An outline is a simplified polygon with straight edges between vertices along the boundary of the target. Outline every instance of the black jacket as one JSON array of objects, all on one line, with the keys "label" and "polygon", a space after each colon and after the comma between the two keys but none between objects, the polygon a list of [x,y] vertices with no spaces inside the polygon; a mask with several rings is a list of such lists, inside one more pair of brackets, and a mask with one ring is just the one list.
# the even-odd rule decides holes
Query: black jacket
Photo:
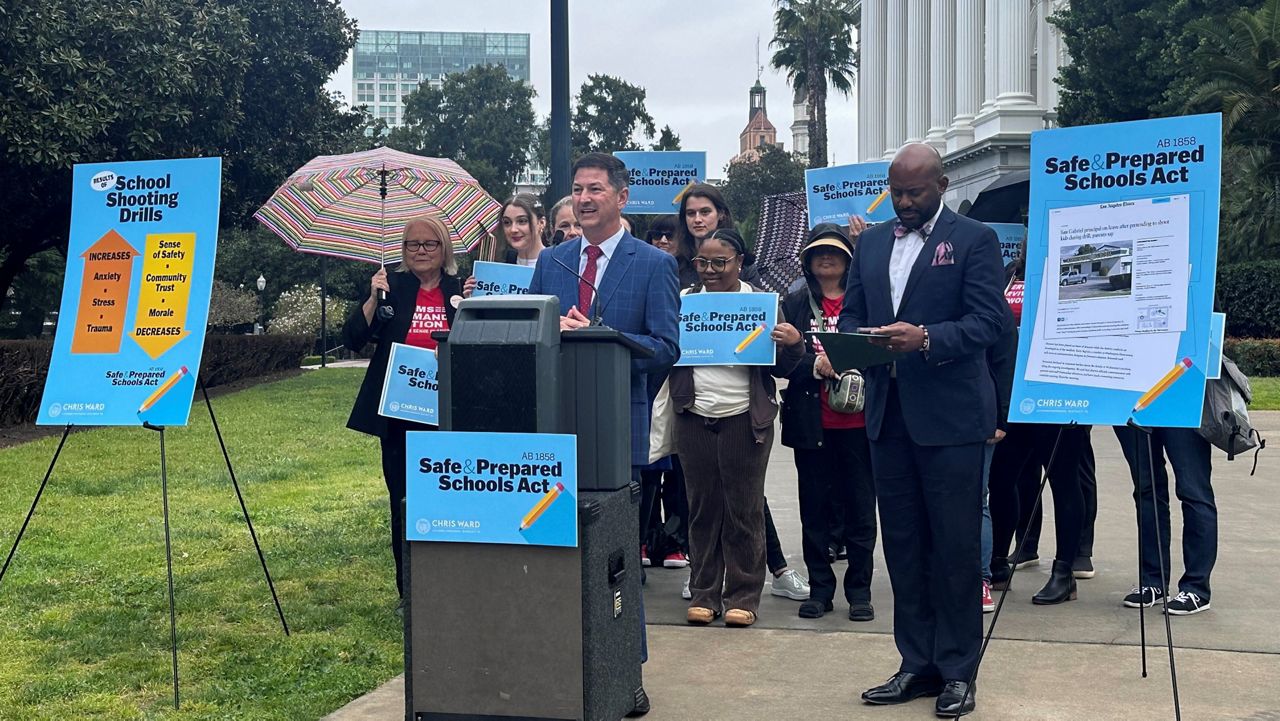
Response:
[{"label": "black jacket", "polygon": [[1018,344],[1018,325],[1011,311],[1006,304],[1004,317],[1000,335],[995,343],[987,349],[987,362],[996,390],[996,405],[997,409],[996,426],[998,430],[1007,430],[1012,388],[1014,379]]},{"label": "black jacket", "polygon": [[[358,352],[372,340],[377,344],[348,420],[347,427],[360,432],[382,437],[387,429],[386,418],[377,413],[392,343],[403,343],[407,335],[416,305],[419,281],[412,273],[393,272],[388,274],[390,289],[389,298],[395,310],[395,316],[385,323],[375,319],[372,326],[366,322],[362,308],[365,299],[356,307],[344,326],[342,335],[345,346],[353,352]],[[448,324],[452,328],[456,311],[450,299],[461,294],[461,281],[455,276],[444,274],[440,282]]]},{"label": "black jacket", "polygon": [[818,449],[823,441],[823,432],[820,394],[822,381],[814,378],[814,366],[817,355],[814,349],[812,336],[808,335],[813,316],[809,301],[811,288],[807,285],[801,289],[786,296],[782,304],[783,312],[804,336],[805,352],[800,362],[787,374],[788,386],[783,390],[780,414],[781,426],[781,441],[784,446],[803,449]]}]

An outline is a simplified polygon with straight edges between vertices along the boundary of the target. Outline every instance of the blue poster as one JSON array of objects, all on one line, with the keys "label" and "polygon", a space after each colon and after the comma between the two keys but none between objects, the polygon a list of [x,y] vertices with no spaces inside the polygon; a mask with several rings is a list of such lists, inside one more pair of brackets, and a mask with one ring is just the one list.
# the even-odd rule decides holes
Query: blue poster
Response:
[{"label": "blue poster", "polygon": [[476,279],[473,297],[489,295],[515,295],[527,293],[534,271],[533,267],[514,264],[480,261],[475,261],[473,268],[473,274]]},{"label": "blue poster", "polygon": [[1222,313],[1211,313],[1210,330],[1210,346],[1207,379],[1217,379],[1221,377],[1221,371],[1225,334],[1225,325],[1226,315]]},{"label": "blue poster", "polygon": [[676,366],[771,365],[775,363],[775,345],[770,335],[777,322],[778,296],[773,293],[757,293],[702,292],[682,294],[680,314],[680,342],[681,356]]},{"label": "blue poster", "polygon": [[1210,357],[1211,315],[1216,271],[1221,173],[1221,116],[1214,114],[1040,131],[1032,135],[1031,182],[1025,293],[1016,372],[1009,421],[1122,425],[1131,420],[1146,427],[1198,427]]},{"label": "blue poster", "polygon": [[689,184],[706,181],[706,151],[620,151],[613,154],[626,165],[629,173],[629,198],[623,212],[635,214],[676,214],[680,203],[679,196]]},{"label": "blue poster", "polygon": [[64,285],[52,357],[36,423],[43,425],[135,425],[182,426],[187,422],[202,356],[214,268],[220,200],[221,158],[77,164],[73,172],[72,207]]},{"label": "blue poster", "polygon": [[411,541],[425,541],[577,547],[577,465],[576,436],[559,434],[413,431],[406,434],[406,538]]},{"label": "blue poster", "polygon": [[888,187],[888,160],[805,170],[806,193],[810,228],[824,221],[846,226],[850,216],[859,216],[871,224],[892,220],[896,217]]},{"label": "blue poster", "polygon": [[438,363],[435,351],[399,343],[392,343],[379,406],[379,414],[385,417],[438,426]]},{"label": "blue poster", "polygon": [[1017,258],[1021,244],[1027,233],[1026,225],[1012,223],[984,223],[996,232],[1000,245],[1002,262],[1006,265]]}]

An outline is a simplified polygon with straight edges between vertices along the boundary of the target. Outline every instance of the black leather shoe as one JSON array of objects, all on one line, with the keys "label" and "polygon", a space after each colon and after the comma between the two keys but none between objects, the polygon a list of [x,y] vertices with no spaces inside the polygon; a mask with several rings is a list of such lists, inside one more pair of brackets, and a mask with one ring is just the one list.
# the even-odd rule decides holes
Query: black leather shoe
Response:
[{"label": "black leather shoe", "polygon": [[973,712],[976,706],[976,683],[972,685],[964,681],[953,680],[945,682],[945,687],[937,699],[935,706],[936,715],[941,718],[953,718],[959,715],[965,715]]},{"label": "black leather shoe", "polygon": [[943,689],[943,681],[937,676],[922,676],[907,672],[898,672],[885,683],[864,692],[861,697],[865,703],[879,705],[892,705],[905,703],[920,697],[939,695]]},{"label": "black leather shoe", "polygon": [[867,602],[861,603],[851,603],[848,615],[849,621],[860,622],[866,622],[873,621],[875,617],[874,609],[871,603]]},{"label": "black leather shoe", "polygon": [[645,716],[650,710],[650,702],[646,692],[642,687],[636,690],[635,699],[635,705],[632,711],[628,712],[625,716],[629,718]]}]

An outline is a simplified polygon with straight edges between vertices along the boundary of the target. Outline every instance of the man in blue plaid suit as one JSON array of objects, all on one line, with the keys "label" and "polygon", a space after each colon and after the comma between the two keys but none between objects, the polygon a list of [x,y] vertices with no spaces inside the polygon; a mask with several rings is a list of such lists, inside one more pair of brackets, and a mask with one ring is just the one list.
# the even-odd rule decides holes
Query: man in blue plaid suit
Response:
[{"label": "man in blue plaid suit", "polygon": [[[575,213],[583,229],[583,237],[540,253],[528,293],[556,295],[561,301],[561,331],[587,327],[597,317],[603,326],[616,330],[653,352],[650,358],[632,360],[630,383],[631,456],[633,481],[639,482],[639,467],[648,463],[651,406],[647,386],[648,375],[664,374],[679,359],[679,299],[676,261],[672,256],[638,240],[621,226],[621,214],[629,196],[627,167],[609,154],[589,153],[578,159],[573,166],[573,196]],[[632,715],[641,715],[649,710],[648,700],[644,697]],[[647,644],[642,642],[642,660],[647,657]],[[640,607],[643,640],[643,602]]]}]

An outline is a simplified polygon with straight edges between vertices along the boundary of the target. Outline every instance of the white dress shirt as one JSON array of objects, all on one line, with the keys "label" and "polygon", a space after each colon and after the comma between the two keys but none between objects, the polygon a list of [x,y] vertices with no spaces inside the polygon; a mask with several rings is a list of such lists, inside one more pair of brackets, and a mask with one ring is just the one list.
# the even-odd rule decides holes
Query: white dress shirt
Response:
[{"label": "white dress shirt", "polygon": [[[625,231],[620,224],[617,232],[598,245],[603,252],[596,262],[597,270],[593,284],[599,288],[610,259],[615,252]],[[590,242],[583,236],[580,250],[579,273],[585,276],[588,259],[586,250]]]},{"label": "white dress shirt", "polygon": [[911,271],[927,239],[938,219],[944,205],[940,204],[933,217],[919,229],[913,230],[901,237],[895,237],[889,265],[889,277],[894,313],[897,314]]}]

